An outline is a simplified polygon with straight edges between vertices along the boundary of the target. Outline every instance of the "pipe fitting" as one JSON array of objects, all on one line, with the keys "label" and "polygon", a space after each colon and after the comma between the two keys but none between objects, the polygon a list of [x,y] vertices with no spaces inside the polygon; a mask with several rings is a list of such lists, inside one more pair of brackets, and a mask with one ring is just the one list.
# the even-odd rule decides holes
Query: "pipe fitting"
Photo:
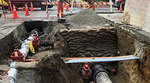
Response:
[{"label": "pipe fitting", "polygon": [[11,56],[12,60],[15,61],[25,61],[23,59],[24,55],[18,50],[20,49],[14,49],[14,51]]}]

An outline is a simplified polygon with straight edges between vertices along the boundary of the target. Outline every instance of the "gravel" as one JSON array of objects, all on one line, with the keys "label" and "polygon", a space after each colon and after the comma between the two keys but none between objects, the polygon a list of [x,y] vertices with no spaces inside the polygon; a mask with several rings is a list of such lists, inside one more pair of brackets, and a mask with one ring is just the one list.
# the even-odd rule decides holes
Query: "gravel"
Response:
[{"label": "gravel", "polygon": [[67,22],[71,24],[73,23],[74,25],[79,26],[86,26],[84,25],[89,26],[96,26],[100,25],[107,24],[106,21],[106,19],[97,15],[96,12],[90,9],[86,9],[82,11],[80,11],[80,12],[76,14],[71,16],[67,16],[66,19]]}]

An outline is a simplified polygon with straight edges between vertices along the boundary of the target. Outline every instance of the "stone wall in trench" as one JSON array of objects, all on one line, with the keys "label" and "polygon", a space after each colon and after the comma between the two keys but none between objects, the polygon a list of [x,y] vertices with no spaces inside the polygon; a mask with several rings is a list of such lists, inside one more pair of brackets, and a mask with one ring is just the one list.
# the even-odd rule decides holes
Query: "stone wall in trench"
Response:
[{"label": "stone wall in trench", "polygon": [[60,43],[60,45],[57,45],[57,48],[60,48],[62,50],[63,47],[63,51],[61,52],[65,52],[66,57],[67,56],[75,57],[84,56],[82,57],[87,56],[87,57],[94,56],[116,56],[117,54],[117,44],[116,29],[114,28],[106,28],[101,27],[97,28],[88,28],[84,29],[86,28],[80,29],[82,28],[78,29],[79,28],[73,29],[62,29],[56,34],[59,34],[60,35],[56,37],[60,39],[56,42],[57,43],[58,41],[65,42],[65,44]]},{"label": "stone wall in trench", "polygon": [[119,68],[118,75],[128,83],[150,83],[150,33],[145,32],[139,29],[136,29],[136,27],[129,25],[123,25],[118,28],[117,29],[118,46],[120,54],[121,55],[135,55],[141,57],[141,60],[132,60],[119,62]]}]

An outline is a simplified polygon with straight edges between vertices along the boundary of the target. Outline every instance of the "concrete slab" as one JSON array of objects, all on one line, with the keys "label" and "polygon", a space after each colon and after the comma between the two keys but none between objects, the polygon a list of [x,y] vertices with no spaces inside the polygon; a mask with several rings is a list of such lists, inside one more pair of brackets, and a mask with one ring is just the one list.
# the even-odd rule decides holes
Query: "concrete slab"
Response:
[{"label": "concrete slab", "polygon": [[126,0],[125,10],[124,15],[124,19],[123,17],[124,20],[123,21],[129,24],[135,25],[139,27],[143,27],[146,17],[146,16],[149,11],[148,10],[150,9],[148,9],[150,1],[150,0],[135,0],[137,1],[133,0]]},{"label": "concrete slab", "polygon": [[98,15],[103,17],[114,22],[115,23],[122,23],[122,21],[123,13],[113,13],[111,14],[98,14]]}]

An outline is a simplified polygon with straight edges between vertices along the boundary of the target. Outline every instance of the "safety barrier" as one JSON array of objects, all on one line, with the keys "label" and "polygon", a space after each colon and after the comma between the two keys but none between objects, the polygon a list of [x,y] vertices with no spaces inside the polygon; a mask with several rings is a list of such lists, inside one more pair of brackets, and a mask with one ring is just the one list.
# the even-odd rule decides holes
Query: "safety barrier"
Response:
[{"label": "safety barrier", "polygon": [[[74,2],[73,5],[75,7],[84,7],[84,2],[82,1],[78,1],[80,2]],[[103,6],[110,5],[110,3],[106,2],[104,2],[100,1],[102,2],[97,2],[93,3],[96,5],[94,6],[102,5]],[[54,6],[58,5],[57,2],[42,2],[42,4],[49,4]],[[67,3],[64,2],[64,6],[66,6]],[[86,6],[89,5],[86,1]]]},{"label": "safety barrier", "polygon": [[[46,11],[42,11],[42,15],[44,16],[39,15],[35,16],[35,12],[31,12],[34,11],[34,6],[32,2],[24,2],[26,1],[22,2],[13,2],[12,1],[8,2],[9,4],[9,9],[8,7],[9,12],[13,12],[13,14],[11,13],[6,14],[5,11],[7,10],[5,10],[3,5],[4,18],[7,19],[48,19],[49,18],[48,9],[48,4],[46,4]],[[17,7],[16,5],[20,4],[18,5],[23,4],[23,6],[19,7],[21,6]],[[41,14],[41,12],[38,13]],[[30,11],[29,9],[30,7]]]},{"label": "safety barrier", "polygon": [[[80,2],[74,2],[73,5],[75,7],[84,7],[84,6],[88,7],[89,5],[89,3],[87,2],[80,1],[82,2],[78,1]],[[95,6],[100,6],[101,4],[104,8],[106,5],[110,5],[110,3],[106,2],[95,2],[95,4],[94,2]]]},{"label": "safety barrier", "polygon": [[42,5],[53,5],[53,3],[51,2],[41,2]]}]

